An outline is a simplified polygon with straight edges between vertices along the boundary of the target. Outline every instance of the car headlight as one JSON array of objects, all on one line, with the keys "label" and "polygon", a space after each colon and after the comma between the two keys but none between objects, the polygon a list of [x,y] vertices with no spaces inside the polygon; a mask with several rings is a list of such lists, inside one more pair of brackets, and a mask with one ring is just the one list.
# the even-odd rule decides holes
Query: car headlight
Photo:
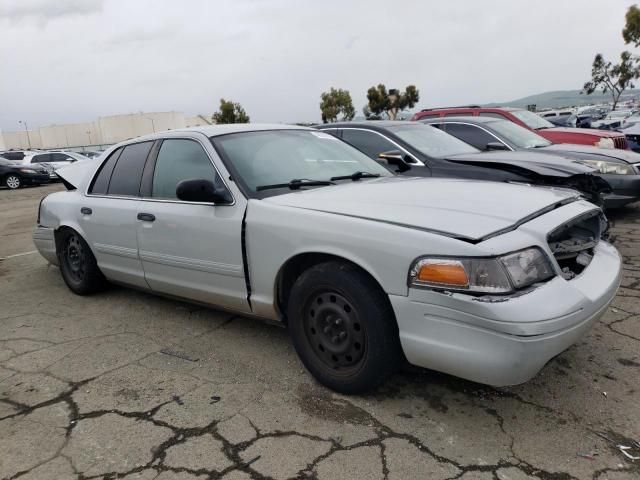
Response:
[{"label": "car headlight", "polygon": [[34,174],[37,172],[31,169],[20,169],[17,171],[27,174]]},{"label": "car headlight", "polygon": [[423,257],[414,262],[409,274],[409,282],[411,287],[426,288],[431,288],[485,294],[505,294],[551,278],[555,273],[545,253],[538,248],[534,247],[497,257],[481,258],[463,258]]},{"label": "car headlight", "polygon": [[633,166],[629,164],[611,162],[600,160],[580,160],[580,163],[590,166],[596,169],[599,173],[606,174],[634,175],[636,172]]},{"label": "car headlight", "polygon": [[594,146],[601,148],[612,149],[616,148],[613,140],[614,139],[606,137],[602,137],[599,141],[595,142]]}]

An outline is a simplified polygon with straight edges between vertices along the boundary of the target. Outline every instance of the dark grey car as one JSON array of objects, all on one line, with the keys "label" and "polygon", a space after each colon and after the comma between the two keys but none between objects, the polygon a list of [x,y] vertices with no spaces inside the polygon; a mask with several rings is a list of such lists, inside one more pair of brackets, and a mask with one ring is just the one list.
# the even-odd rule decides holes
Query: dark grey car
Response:
[{"label": "dark grey car", "polygon": [[505,150],[514,152],[523,151],[560,157],[592,166],[598,170],[598,175],[610,184],[612,192],[605,195],[605,207],[610,208],[618,208],[640,199],[640,154],[628,150],[599,148],[585,145],[563,144],[553,144],[543,137],[512,122],[496,118],[482,117],[445,117],[436,119],[424,120],[423,123],[436,127],[483,151]]}]

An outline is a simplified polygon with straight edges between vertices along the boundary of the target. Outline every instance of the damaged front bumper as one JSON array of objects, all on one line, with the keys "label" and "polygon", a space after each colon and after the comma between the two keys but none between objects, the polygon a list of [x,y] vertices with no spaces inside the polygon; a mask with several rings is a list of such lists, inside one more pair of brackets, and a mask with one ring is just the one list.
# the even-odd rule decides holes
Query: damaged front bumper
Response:
[{"label": "damaged front bumper", "polygon": [[412,364],[440,371],[481,383],[497,386],[517,384],[529,380],[552,358],[566,349],[583,336],[602,315],[616,294],[621,279],[621,260],[615,248],[602,240],[594,249],[593,259],[581,274],[568,281],[560,276],[524,294],[481,301],[476,297],[464,294],[447,294],[429,290],[409,289],[409,296],[389,296],[398,322],[402,347],[407,358]]}]

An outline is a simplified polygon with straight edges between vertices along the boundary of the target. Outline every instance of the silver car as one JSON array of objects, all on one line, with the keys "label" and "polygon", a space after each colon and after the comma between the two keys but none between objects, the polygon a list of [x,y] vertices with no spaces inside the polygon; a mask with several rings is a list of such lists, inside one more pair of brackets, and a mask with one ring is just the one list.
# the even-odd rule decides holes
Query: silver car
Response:
[{"label": "silver car", "polygon": [[517,384],[529,380],[551,359],[581,338],[604,312],[619,286],[621,261],[616,249],[600,238],[605,223],[600,209],[569,192],[529,186],[466,180],[398,177],[349,145],[324,132],[280,125],[223,125],[164,132],[124,142],[111,148],[99,162],[72,165],[58,171],[69,191],[52,193],[41,202],[33,241],[43,257],[59,267],[69,289],[81,295],[97,292],[110,281],[287,324],[296,350],[307,369],[323,384],[343,393],[363,392],[382,382],[405,357],[411,363],[491,385]]}]

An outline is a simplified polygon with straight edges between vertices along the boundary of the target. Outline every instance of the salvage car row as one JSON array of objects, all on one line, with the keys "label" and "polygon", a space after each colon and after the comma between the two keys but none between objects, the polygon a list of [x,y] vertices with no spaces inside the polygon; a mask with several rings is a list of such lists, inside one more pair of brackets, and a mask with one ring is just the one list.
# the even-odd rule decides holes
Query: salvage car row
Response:
[{"label": "salvage car row", "polygon": [[[577,341],[598,320],[614,297],[620,281],[621,259],[606,239],[607,221],[599,205],[624,195],[609,183],[607,175],[628,175],[604,169],[609,159],[593,159],[594,152],[497,147],[498,138],[483,152],[446,131],[446,126],[411,122],[364,122],[324,125],[316,129],[278,125],[217,125],[158,133],[116,144],[95,162],[80,162],[57,171],[68,190],[45,196],[39,207],[34,243],[45,259],[58,266],[68,287],[81,296],[97,292],[111,282],[210,305],[286,325],[303,364],[322,384],[346,394],[364,391],[379,385],[403,361],[491,385],[519,384],[533,377],[549,360]],[[626,160],[634,175],[638,167]]]},{"label": "salvage car row", "polygon": [[40,150],[9,150],[0,152],[0,184],[14,190],[26,185],[39,185],[60,180],[55,172],[59,168],[69,165],[78,161],[87,161],[97,156],[98,152],[85,152],[81,153],[61,150],[44,151]]}]

